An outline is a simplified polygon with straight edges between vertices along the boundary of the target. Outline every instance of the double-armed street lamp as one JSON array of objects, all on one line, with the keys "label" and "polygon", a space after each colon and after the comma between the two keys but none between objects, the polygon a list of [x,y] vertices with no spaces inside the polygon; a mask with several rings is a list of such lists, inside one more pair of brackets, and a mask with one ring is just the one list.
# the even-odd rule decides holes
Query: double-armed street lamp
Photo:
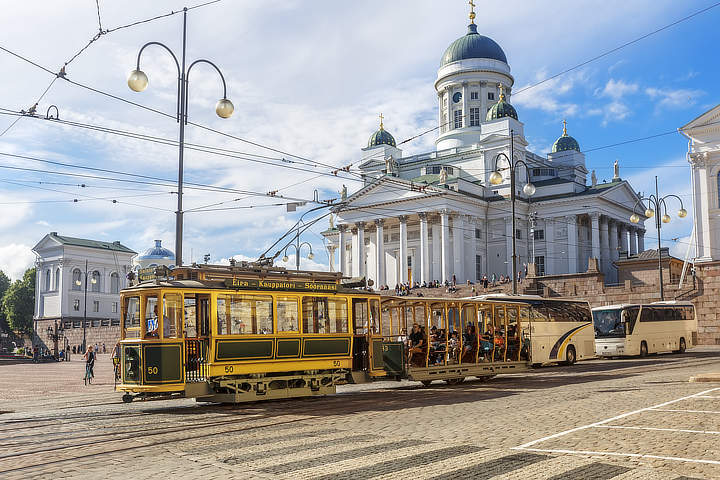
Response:
[{"label": "double-armed street lamp", "polygon": [[296,270],[299,271],[300,267],[300,251],[302,246],[307,246],[310,251],[307,256],[308,260],[313,260],[314,254],[312,251],[312,245],[308,242],[299,243],[299,234],[296,237],[296,244],[289,244],[285,249],[283,258],[283,262],[287,262],[289,259],[287,252],[288,248],[293,247],[295,248],[296,266]]},{"label": "double-armed street lamp", "polygon": [[59,325],[57,320],[55,320],[54,325],[48,325],[47,332],[48,337],[53,341],[53,354],[56,359],[59,359],[59,341],[64,335],[64,328],[62,322]]},{"label": "double-armed street lamp", "polygon": [[176,112],[176,120],[179,124],[178,199],[176,215],[176,241],[175,246],[176,266],[182,266],[182,259],[183,213],[182,201],[184,137],[185,126],[188,122],[188,107],[189,75],[192,68],[199,63],[205,63],[213,67],[219,73],[223,87],[223,95],[216,105],[216,114],[222,118],[229,118],[233,113],[234,107],[231,101],[227,99],[227,91],[225,79],[221,71],[213,62],[203,59],[195,60],[186,69],[187,17],[187,8],[184,7],[181,63],[169,47],[159,42],[149,42],[142,46],[138,54],[136,69],[131,72],[128,78],[128,85],[133,91],[140,92],[144,91],[148,84],[148,77],[140,68],[140,59],[145,48],[151,45],[156,45],[165,49],[172,57],[176,65],[178,74]]},{"label": "double-armed street lamp", "polygon": [[525,167],[527,183],[523,186],[523,192],[529,197],[535,194],[536,188],[530,181],[530,176],[527,164],[521,159],[515,158],[514,151],[514,133],[511,129],[511,146],[510,150],[512,159],[502,152],[496,155],[494,159],[494,169],[489,178],[489,182],[493,185],[498,185],[502,183],[503,177],[498,166],[498,160],[503,157],[508,165],[510,176],[510,193],[512,221],[512,293],[517,294],[517,277],[516,230],[515,206],[516,196],[516,168],[520,166]]},{"label": "double-armed street lamp", "polygon": [[[641,197],[635,204],[633,208],[633,213],[630,217],[630,221],[637,224],[640,220],[640,216],[635,211],[638,205],[642,205],[646,207],[644,213],[647,218],[655,216],[655,221],[657,232],[658,245],[657,249],[658,257],[658,268],[660,300],[664,301],[664,291],[662,269],[661,244],[661,231],[662,223],[669,223],[671,219],[667,212],[667,206],[666,199],[673,197],[678,200],[680,204],[680,208],[677,213],[679,218],[683,218],[687,216],[687,212],[684,208],[682,200],[676,195],[670,194],[660,197],[658,191],[658,178],[656,175],[655,180],[656,193],[647,197]],[[644,202],[648,202],[646,206]]]}]

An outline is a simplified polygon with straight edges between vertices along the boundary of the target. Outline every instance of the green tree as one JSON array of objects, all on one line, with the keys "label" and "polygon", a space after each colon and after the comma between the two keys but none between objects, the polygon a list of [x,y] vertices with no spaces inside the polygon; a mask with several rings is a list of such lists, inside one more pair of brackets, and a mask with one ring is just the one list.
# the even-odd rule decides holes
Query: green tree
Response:
[{"label": "green tree", "polygon": [[35,282],[36,274],[35,267],[26,271],[23,276],[22,280],[17,280],[8,287],[2,299],[2,311],[10,328],[16,332],[31,333],[33,329],[33,321],[35,294]]},{"label": "green tree", "polygon": [[3,310],[1,307],[3,297],[11,284],[11,279],[0,269],[0,331],[7,330],[9,329]]}]

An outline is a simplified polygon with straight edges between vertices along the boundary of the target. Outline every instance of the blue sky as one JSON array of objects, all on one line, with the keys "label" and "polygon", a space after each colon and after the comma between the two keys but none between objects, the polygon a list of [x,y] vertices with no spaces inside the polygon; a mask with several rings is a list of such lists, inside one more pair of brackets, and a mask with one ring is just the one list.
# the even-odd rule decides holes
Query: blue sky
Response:
[{"label": "blue sky", "polygon": [[[218,64],[228,81],[228,94],[237,109],[230,120],[220,120],[213,112],[221,88],[214,71],[198,66],[191,79],[190,120],[318,162],[340,166],[359,161],[368,136],[377,128],[377,114],[384,112],[386,128],[400,141],[435,125],[437,116],[433,83],[443,50],[467,30],[467,2],[416,0],[350,2],[274,0],[232,2],[227,0],[189,12],[188,59],[207,58]],[[720,6],[569,73],[512,97],[532,150],[543,155],[561,132],[563,117],[584,150],[675,130],[720,101],[717,85]],[[35,260],[29,249],[48,232],[122,242],[140,252],[158,238],[173,249],[175,196],[172,188],[66,177],[0,168],[0,268],[16,277]],[[478,1],[478,30],[496,40],[506,52],[516,82],[515,91],[713,4],[706,1],[524,1]],[[172,179],[177,175],[177,148],[24,118],[0,138],[0,152]],[[175,74],[167,54],[149,48],[141,63],[150,78],[150,87],[140,94],[129,91],[125,81],[142,43],[159,40],[179,52],[181,15],[174,16],[104,35],[67,67],[68,78],[166,112],[174,112]],[[98,31],[94,1],[61,2],[15,2],[5,7],[0,23],[0,44],[56,71]],[[232,256],[255,258],[305,210],[289,215],[280,206],[186,214],[185,259],[209,253],[215,262]],[[319,175],[330,169],[317,167],[299,171],[197,152],[186,152],[186,181],[260,192],[275,190],[290,197],[311,198],[316,188],[322,198],[331,198],[345,182],[352,193],[359,184]],[[586,152],[588,169],[595,169],[600,180],[612,178],[612,163],[618,158],[622,175],[639,191],[651,191],[654,175],[659,175],[663,193],[675,193],[691,204],[686,140],[677,133],[645,141]],[[178,126],[171,120],[57,80],[40,103],[39,111],[58,105],[62,119],[176,139]],[[53,79],[49,74],[0,51],[0,108],[27,110]],[[180,1],[101,2],[101,20],[105,29],[182,8]],[[278,202],[260,197],[239,198],[238,194],[187,190],[186,209],[225,201],[220,207],[255,206]],[[190,126],[187,141],[278,158],[284,156]],[[693,221],[675,219],[664,231],[663,238],[681,238],[672,249],[682,255]],[[328,261],[318,232],[328,225],[324,220],[303,239],[312,242],[316,257],[304,267],[319,267]],[[68,171],[72,170],[0,155],[0,165]],[[433,132],[404,146],[407,154],[433,150]],[[0,114],[0,133],[14,119]],[[72,203],[80,194],[102,199]]]}]

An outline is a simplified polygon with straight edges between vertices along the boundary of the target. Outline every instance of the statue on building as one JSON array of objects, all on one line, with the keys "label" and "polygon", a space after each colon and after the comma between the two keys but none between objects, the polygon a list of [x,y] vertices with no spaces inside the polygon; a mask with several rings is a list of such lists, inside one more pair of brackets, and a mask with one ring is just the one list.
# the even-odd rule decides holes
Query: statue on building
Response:
[{"label": "statue on building", "polygon": [[613,180],[620,180],[619,169],[619,163],[617,159],[616,159],[614,163],[614,175]]},{"label": "statue on building", "polygon": [[346,185],[343,184],[342,189],[340,192],[341,197],[341,201],[343,201],[347,200],[347,189]]},{"label": "statue on building", "polygon": [[445,184],[447,181],[448,175],[445,167],[442,167],[442,168],[439,175],[439,184]]},{"label": "statue on building", "polygon": [[595,170],[592,170],[591,177],[591,183],[592,187],[595,187],[597,184],[597,176]]},{"label": "statue on building", "polygon": [[329,229],[332,230],[334,229],[334,221],[332,213],[329,216],[328,220],[329,222]]}]

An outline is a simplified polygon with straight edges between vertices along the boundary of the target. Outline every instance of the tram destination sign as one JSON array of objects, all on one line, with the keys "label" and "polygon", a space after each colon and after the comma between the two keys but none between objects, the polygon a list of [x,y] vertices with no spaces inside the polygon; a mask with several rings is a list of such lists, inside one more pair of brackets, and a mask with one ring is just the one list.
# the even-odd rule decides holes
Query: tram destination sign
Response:
[{"label": "tram destination sign", "polygon": [[225,286],[229,288],[237,289],[285,291],[301,291],[324,292],[336,292],[339,286],[335,283],[322,282],[302,281],[269,280],[233,278],[225,280]]}]

